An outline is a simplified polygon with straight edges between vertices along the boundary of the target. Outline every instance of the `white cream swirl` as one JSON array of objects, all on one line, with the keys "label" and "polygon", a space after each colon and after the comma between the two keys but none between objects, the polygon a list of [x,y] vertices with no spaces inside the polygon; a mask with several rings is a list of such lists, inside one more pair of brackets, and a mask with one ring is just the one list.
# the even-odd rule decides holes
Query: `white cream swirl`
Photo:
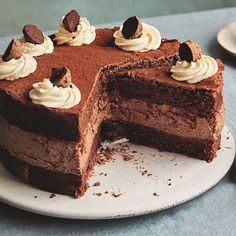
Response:
[{"label": "white cream swirl", "polygon": [[80,46],[84,44],[89,44],[93,42],[96,36],[95,27],[90,25],[89,21],[85,18],[81,18],[77,27],[77,30],[74,32],[70,32],[66,30],[64,25],[62,22],[59,26],[58,32],[56,34],[55,32],[55,36],[54,40],[58,43],[56,44],[59,45],[65,44],[71,46]]},{"label": "white cream swirl", "polygon": [[25,41],[24,37],[20,40],[22,45],[22,52],[26,54],[28,54],[32,56],[40,56],[40,55],[52,53],[54,49],[53,43],[52,41],[48,36],[44,35],[44,42],[41,44],[36,44],[30,43]]},{"label": "white cream swirl", "polygon": [[172,75],[170,76],[174,79],[178,81],[185,81],[189,83],[197,83],[215,74],[218,70],[218,66],[217,61],[213,58],[209,56],[205,55],[201,55],[203,56],[195,62],[179,61],[177,61],[176,65],[171,68]]},{"label": "white cream swirl", "polygon": [[122,25],[119,30],[114,33],[115,43],[118,47],[126,51],[143,52],[154,50],[158,49],[161,43],[161,35],[159,31],[154,27],[150,25],[143,23],[142,22],[143,28],[142,34],[139,38],[133,39],[125,39],[122,33]]},{"label": "white cream swirl", "polygon": [[29,92],[29,96],[34,104],[37,104],[45,106],[51,108],[70,108],[80,103],[81,98],[81,94],[79,89],[73,84],[71,82],[71,85],[65,88],[54,86],[53,85],[49,79],[45,79],[41,82],[33,84],[33,89]]},{"label": "white cream swirl", "polygon": [[8,80],[12,81],[17,79],[20,78],[28,76],[29,74],[34,72],[35,71],[37,67],[37,63],[35,59],[31,56],[26,54],[22,54],[22,56],[18,59],[12,59],[9,61],[3,61],[1,56],[0,63],[0,80]]}]

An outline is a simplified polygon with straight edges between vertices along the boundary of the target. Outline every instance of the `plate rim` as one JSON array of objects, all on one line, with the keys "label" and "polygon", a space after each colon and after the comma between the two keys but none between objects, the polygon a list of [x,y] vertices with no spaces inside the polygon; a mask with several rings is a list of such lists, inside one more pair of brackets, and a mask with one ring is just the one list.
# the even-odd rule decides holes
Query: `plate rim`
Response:
[{"label": "plate rim", "polygon": [[236,20],[235,20],[233,21],[232,21],[226,24],[222,27],[220,29],[217,33],[216,37],[217,39],[218,44],[231,55],[234,56],[236,56],[236,52],[231,51],[231,50],[224,46],[219,38],[221,36],[219,36],[222,32],[226,28],[230,25],[232,24],[236,24]]},{"label": "plate rim", "polygon": [[[173,203],[168,204],[162,207],[158,207],[151,209],[147,210],[148,206],[144,209],[143,207],[136,208],[133,213],[129,212],[129,209],[123,210],[123,213],[119,213],[119,210],[113,211],[113,213],[108,215],[101,215],[91,214],[87,215],[83,214],[72,214],[69,212],[60,213],[62,212],[52,211],[48,212],[47,210],[43,210],[42,207],[38,207],[32,208],[28,207],[23,204],[16,201],[10,199],[10,200],[0,194],[0,201],[6,204],[28,212],[34,213],[46,216],[54,217],[58,218],[71,219],[93,220],[106,219],[114,219],[131,217],[149,214],[161,211],[170,208],[180,205],[193,199],[199,196],[208,191],[212,188],[227,174],[231,167],[234,161],[235,155],[235,143],[234,138],[232,134],[229,130],[225,124],[223,130],[229,136],[232,143],[232,153],[234,153],[231,158],[228,164],[227,168],[225,168],[224,173],[221,173],[211,184],[197,192],[197,193],[193,194],[188,197],[186,197],[182,200],[173,201]],[[34,188],[40,191],[43,191],[29,185],[29,188]],[[0,163],[4,169],[6,169],[1,162]],[[28,184],[22,181],[24,185],[28,185]],[[13,177],[18,179],[17,177],[13,176]]]}]

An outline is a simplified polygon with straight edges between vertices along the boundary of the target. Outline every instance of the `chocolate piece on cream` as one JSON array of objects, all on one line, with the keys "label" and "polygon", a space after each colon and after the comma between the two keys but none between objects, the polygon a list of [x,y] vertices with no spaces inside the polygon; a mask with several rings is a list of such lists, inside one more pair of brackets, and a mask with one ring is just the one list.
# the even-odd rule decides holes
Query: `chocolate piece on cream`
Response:
[{"label": "chocolate piece on cream", "polygon": [[35,44],[40,44],[44,43],[44,37],[43,33],[34,25],[29,24],[25,25],[22,32],[23,32],[26,43],[27,42]]},{"label": "chocolate piece on cream", "polygon": [[183,42],[180,46],[179,51],[179,55],[181,59],[181,60],[185,60],[189,62],[194,61],[195,61],[201,58],[201,49],[199,45],[193,41],[191,40],[187,40],[189,41]]},{"label": "chocolate piece on cream", "polygon": [[2,60],[7,62],[8,61],[9,61],[14,58],[14,59],[18,59],[22,56],[22,52],[21,45],[20,41],[15,39],[12,39],[12,40],[8,46],[2,57]]},{"label": "chocolate piece on cream", "polygon": [[123,36],[127,39],[134,39],[139,38],[142,34],[142,32],[143,28],[141,20],[136,16],[134,16],[129,18],[124,22],[123,26],[122,31]]},{"label": "chocolate piece on cream", "polygon": [[71,11],[67,13],[63,20],[63,24],[64,24],[66,30],[70,32],[75,32],[77,30],[77,26],[78,26],[80,20],[80,16],[78,12],[75,10],[71,10]]},{"label": "chocolate piece on cream", "polygon": [[52,85],[65,88],[68,87],[71,83],[71,74],[69,69],[65,67],[61,67],[63,68],[52,68],[52,74],[50,78],[50,81],[54,84]]}]

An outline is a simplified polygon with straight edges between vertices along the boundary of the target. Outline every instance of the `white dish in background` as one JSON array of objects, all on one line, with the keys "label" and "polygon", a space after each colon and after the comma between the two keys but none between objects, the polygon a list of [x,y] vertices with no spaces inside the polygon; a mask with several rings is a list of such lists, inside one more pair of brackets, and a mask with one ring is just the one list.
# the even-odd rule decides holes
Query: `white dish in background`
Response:
[{"label": "white dish in background", "polygon": [[231,55],[236,56],[236,21],[234,21],[226,25],[222,28],[220,30],[217,34],[217,40],[220,45],[228,52],[229,52]]},{"label": "white dish in background", "polygon": [[[96,166],[94,175],[89,180],[90,187],[84,196],[79,199],[75,199],[71,197],[57,194],[54,198],[50,198],[51,193],[46,192],[31,186],[13,176],[0,163],[0,200],[8,204],[24,210],[50,216],[56,217],[76,219],[106,219],[128,217],[151,213],[178,205],[194,198],[207,191],[223,178],[228,171],[233,162],[235,153],[235,145],[233,137],[225,126],[222,132],[221,149],[217,154],[217,158],[211,163],[177,154],[164,152],[160,152],[155,149],[145,147],[126,143],[120,144],[133,156],[132,160],[124,161],[122,156],[118,154],[113,155],[114,160],[109,161],[104,165]],[[97,187],[93,186],[98,180],[101,185]],[[102,195],[98,196],[100,192]]]}]

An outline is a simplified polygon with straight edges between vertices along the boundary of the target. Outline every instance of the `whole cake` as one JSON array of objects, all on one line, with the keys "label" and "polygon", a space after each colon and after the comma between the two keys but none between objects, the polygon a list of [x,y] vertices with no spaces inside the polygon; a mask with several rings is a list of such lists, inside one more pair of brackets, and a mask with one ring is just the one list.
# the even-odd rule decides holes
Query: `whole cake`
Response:
[{"label": "whole cake", "polygon": [[132,142],[157,148],[166,151],[181,153],[210,162],[216,157],[216,153],[220,146],[221,131],[224,123],[224,110],[222,94],[223,79],[222,74],[224,67],[221,61],[202,54],[199,46],[191,40],[181,43],[174,39],[162,39],[159,31],[154,27],[144,23],[137,17],[129,17],[121,27],[99,29],[95,29],[86,18],[81,17],[76,10],[72,10],[62,19],[57,32],[49,37],[44,34],[34,25],[26,25],[23,29],[23,38],[13,39],[0,59],[0,160],[11,172],[33,185],[48,191],[80,197],[87,189],[87,178],[96,161],[96,153],[102,140],[126,137]]}]

